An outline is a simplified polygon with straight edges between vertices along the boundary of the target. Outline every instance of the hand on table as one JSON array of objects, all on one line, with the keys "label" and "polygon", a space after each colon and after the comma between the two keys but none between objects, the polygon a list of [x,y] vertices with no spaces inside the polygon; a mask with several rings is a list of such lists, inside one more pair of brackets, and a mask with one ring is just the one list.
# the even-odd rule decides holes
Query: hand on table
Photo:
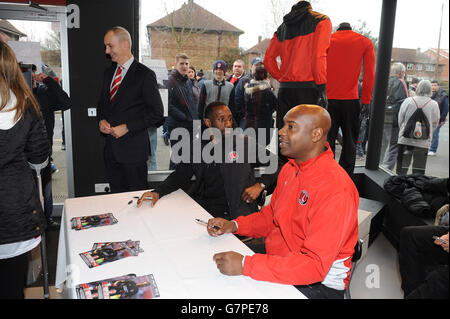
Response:
[{"label": "hand on table", "polygon": [[[209,235],[216,237],[226,233],[232,233],[237,231],[237,229],[235,223],[231,221],[221,218],[213,218],[208,220],[207,230]],[[215,229],[214,226],[218,226]]]},{"label": "hand on table", "polygon": [[137,204],[138,209],[142,204],[145,201],[151,201],[151,207],[153,207],[159,199],[159,193],[153,192],[146,192],[138,199]]},{"label": "hand on table", "polygon": [[242,275],[243,271],[242,260],[245,257],[237,252],[230,251],[226,252],[218,253],[213,256],[214,263],[216,262],[217,267],[221,273],[226,275],[233,276]]}]

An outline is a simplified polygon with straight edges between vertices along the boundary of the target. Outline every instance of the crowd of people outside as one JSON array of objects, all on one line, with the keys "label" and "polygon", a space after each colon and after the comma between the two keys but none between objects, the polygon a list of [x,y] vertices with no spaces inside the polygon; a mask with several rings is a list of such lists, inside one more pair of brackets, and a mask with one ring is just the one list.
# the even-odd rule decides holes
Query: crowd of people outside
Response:
[{"label": "crowd of people outside", "polygon": [[[313,11],[309,1],[298,1],[275,32],[264,57],[252,58],[248,72],[241,59],[234,61],[230,73],[228,64],[220,57],[212,65],[213,79],[205,79],[203,69],[197,72],[186,53],[177,53],[166,87],[168,91],[168,115],[165,119],[155,72],[136,60],[131,51],[132,41],[129,32],[121,27],[112,27],[104,36],[105,51],[113,63],[104,73],[97,109],[98,130],[105,139],[104,160],[111,192],[115,193],[148,189],[147,177],[150,157],[155,155],[154,131],[164,126],[164,143],[171,146],[170,168],[174,171],[153,191],[144,193],[137,203],[140,208],[147,200],[154,206],[162,197],[179,188],[183,189],[214,217],[208,223],[208,233],[214,237],[229,233],[261,240],[248,245],[258,252],[252,256],[244,256],[233,251],[213,255],[218,268],[224,275],[245,275],[254,279],[294,285],[309,298],[343,298],[350,279],[351,261],[358,235],[357,213],[360,197],[352,178],[356,157],[365,155],[364,140],[370,120],[370,111],[375,75],[375,50],[369,39],[353,31],[350,23],[341,23],[333,34],[329,16]],[[0,297],[23,298],[23,277],[26,270],[26,253],[39,244],[39,236],[51,221],[51,215],[40,204],[38,190],[29,164],[39,172],[51,169],[51,150],[55,104],[64,111],[70,107],[70,99],[50,77],[33,75],[33,92],[25,83],[12,51],[7,44],[0,42],[0,179],[0,198],[23,198],[19,205],[10,201],[0,201],[0,213],[4,221],[0,227],[0,280],[15,288],[14,292],[0,288]],[[414,80],[409,87],[405,80],[405,66],[394,62],[389,80],[386,107],[392,117],[386,124],[382,164],[400,174],[407,174],[410,164],[414,173],[425,174],[427,156],[435,156],[439,141],[439,131],[448,115],[448,96],[436,81]],[[60,100],[47,104],[36,83],[42,83]],[[339,161],[335,160],[335,144],[340,130],[342,150]],[[278,149],[270,151],[266,148],[278,130]],[[270,167],[259,179],[255,177],[254,168],[261,165]],[[278,94],[274,93],[269,77],[280,82]],[[444,250],[448,253],[448,227],[438,233],[447,240]],[[406,134],[412,118],[416,124],[414,135]],[[421,123],[416,118],[418,108],[424,115]],[[415,284],[404,284],[409,295]],[[266,194],[272,194],[270,203],[265,206]],[[417,123],[422,124],[419,138],[417,132]],[[14,148],[7,147],[12,141],[16,144]],[[8,270],[17,269],[11,277]],[[4,181],[3,176],[15,176]],[[48,181],[41,188],[47,189]]]}]

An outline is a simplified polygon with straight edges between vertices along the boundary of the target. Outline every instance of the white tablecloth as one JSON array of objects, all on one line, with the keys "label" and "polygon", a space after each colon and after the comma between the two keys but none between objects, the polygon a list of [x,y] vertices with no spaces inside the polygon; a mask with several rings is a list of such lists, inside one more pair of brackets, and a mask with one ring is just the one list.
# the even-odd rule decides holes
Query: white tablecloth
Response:
[{"label": "white tablecloth", "polygon": [[[253,255],[252,251],[232,234],[215,237],[209,236],[205,227],[195,222],[195,217],[207,221],[212,216],[182,191],[178,190],[160,199],[153,209],[148,202],[138,209],[135,199],[131,205],[126,204],[135,196],[140,196],[143,191],[70,199],[66,200],[61,222],[55,287],[64,291],[64,296],[68,298],[76,298],[75,287],[79,284],[110,278],[133,273],[139,276],[153,274],[160,293],[160,298],[186,299],[205,298],[235,299],[246,298],[256,299],[261,298],[275,298],[288,299],[305,297],[294,286],[257,281],[245,276],[227,276],[220,273],[213,259],[215,252],[236,251],[244,255]],[[95,242],[124,241],[129,240],[138,241],[144,251],[135,257],[126,258],[90,269],[79,256],[80,253],[90,250]],[[78,231],[71,229],[70,219],[74,217],[100,214],[111,213],[119,220],[117,224]]]}]

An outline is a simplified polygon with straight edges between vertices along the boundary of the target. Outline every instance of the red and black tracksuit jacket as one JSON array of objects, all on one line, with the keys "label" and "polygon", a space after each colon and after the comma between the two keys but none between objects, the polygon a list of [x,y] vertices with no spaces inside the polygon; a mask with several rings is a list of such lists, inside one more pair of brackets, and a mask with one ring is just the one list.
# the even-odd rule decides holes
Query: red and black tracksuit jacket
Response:
[{"label": "red and black tracksuit jacket", "polygon": [[[327,76],[327,50],[330,42],[331,30],[331,22],[327,15],[312,11],[311,6],[306,2],[302,1],[292,7],[292,11],[283,18],[284,22],[280,26],[274,34],[265,55],[264,64],[270,74],[280,82],[280,87],[290,87],[294,88],[301,87],[308,88],[326,84]],[[278,66],[277,57],[279,56],[282,63]]]}]

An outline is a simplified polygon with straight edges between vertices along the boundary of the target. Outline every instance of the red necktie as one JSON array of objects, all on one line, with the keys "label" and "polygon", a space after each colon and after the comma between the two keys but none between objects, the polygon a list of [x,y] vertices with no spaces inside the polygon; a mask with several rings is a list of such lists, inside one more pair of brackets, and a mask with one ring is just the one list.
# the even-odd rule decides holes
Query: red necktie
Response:
[{"label": "red necktie", "polygon": [[110,97],[111,103],[113,103],[118,89],[120,85],[122,78],[121,74],[122,74],[123,67],[121,66],[119,66],[116,73],[115,77],[111,85],[110,93]]}]

